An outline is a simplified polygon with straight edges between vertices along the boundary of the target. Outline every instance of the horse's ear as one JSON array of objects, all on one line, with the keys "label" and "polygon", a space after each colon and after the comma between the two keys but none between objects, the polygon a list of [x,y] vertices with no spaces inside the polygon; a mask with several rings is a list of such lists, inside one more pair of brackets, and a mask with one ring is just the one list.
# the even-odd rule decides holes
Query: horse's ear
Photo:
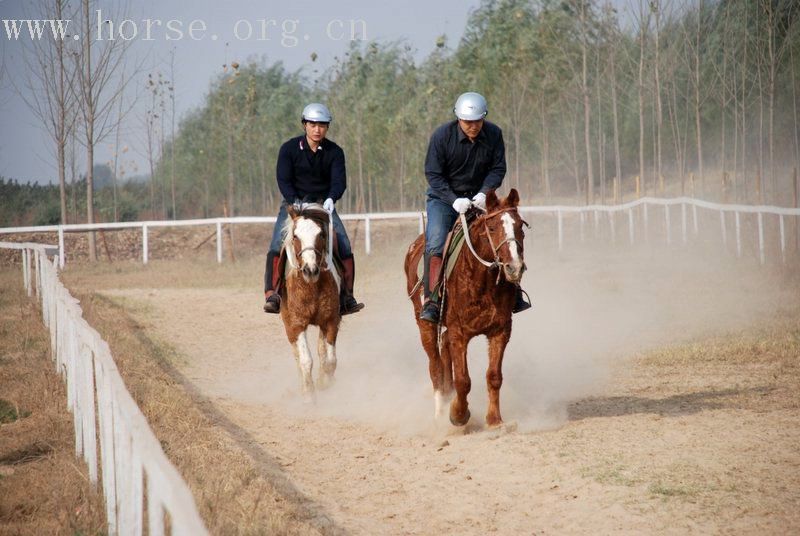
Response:
[{"label": "horse's ear", "polygon": [[512,188],[505,200],[505,204],[510,207],[517,207],[519,203],[520,198],[518,193],[516,189]]},{"label": "horse's ear", "polygon": [[495,190],[490,190],[486,195],[486,204],[487,212],[492,212],[496,208],[499,203]]},{"label": "horse's ear", "polygon": [[297,218],[298,216],[298,212],[294,205],[290,204],[291,205],[287,205],[287,213],[293,220]]}]

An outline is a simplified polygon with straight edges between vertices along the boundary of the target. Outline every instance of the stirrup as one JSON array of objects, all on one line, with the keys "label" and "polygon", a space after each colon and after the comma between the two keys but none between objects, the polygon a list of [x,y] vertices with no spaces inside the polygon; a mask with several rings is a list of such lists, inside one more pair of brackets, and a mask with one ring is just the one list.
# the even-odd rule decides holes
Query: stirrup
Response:
[{"label": "stirrup", "polygon": [[265,303],[263,307],[264,312],[267,313],[276,314],[280,312],[280,308],[281,302],[280,296],[277,292],[272,292],[274,293],[267,297]]},{"label": "stirrup", "polygon": [[[512,314],[518,313],[530,309],[532,306],[532,304],[528,293],[521,288],[518,288],[518,292],[516,294],[516,301],[513,309]],[[527,299],[527,301],[522,297],[523,293]]]}]

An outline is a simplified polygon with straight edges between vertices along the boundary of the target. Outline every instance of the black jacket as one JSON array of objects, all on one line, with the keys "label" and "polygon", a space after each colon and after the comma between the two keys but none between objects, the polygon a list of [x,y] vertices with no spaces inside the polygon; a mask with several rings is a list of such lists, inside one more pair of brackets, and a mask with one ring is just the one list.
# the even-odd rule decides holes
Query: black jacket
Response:
[{"label": "black jacket", "polygon": [[287,140],[280,148],[276,168],[276,175],[279,188],[284,199],[289,203],[299,200],[321,202],[330,196],[335,202],[341,198],[346,188],[346,172],[344,151],[336,143],[324,138],[315,153],[310,150],[305,135]]},{"label": "black jacket", "polygon": [[506,173],[505,148],[501,129],[493,123],[486,121],[473,144],[459,127],[457,119],[439,126],[431,136],[425,162],[425,172],[429,185],[428,194],[450,204],[460,197],[471,197],[480,192],[485,193],[500,186]]}]

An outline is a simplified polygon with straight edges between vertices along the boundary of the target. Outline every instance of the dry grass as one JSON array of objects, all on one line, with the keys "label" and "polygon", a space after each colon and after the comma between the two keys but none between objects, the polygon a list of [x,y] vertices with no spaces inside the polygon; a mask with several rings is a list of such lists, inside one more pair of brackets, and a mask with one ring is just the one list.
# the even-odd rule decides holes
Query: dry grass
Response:
[{"label": "dry grass", "polygon": [[316,534],[329,532],[330,520],[317,518],[311,507],[285,480],[277,464],[261,455],[257,445],[225,418],[223,414],[190,387],[171,364],[176,355],[168,345],[151,340],[144,330],[117,305],[105,298],[91,293],[78,293],[86,318],[107,340],[129,390],[147,418],[166,453],[189,484],[206,525],[215,534]]},{"label": "dry grass", "polygon": [[[731,514],[767,516],[781,532],[800,523],[795,509],[800,500],[797,442],[800,435],[800,308],[778,312],[772,320],[739,332],[733,332],[676,346],[668,346],[633,357],[622,365],[621,377],[612,396],[586,399],[570,405],[570,418],[586,423],[605,418],[633,414],[636,418],[625,423],[626,429],[612,432],[630,437],[629,446],[623,450],[598,449],[583,443],[584,438],[577,432],[570,443],[567,457],[582,464],[582,475],[606,486],[618,486],[636,489],[643,496],[673,504],[672,509],[682,503],[705,513],[719,512],[718,522],[734,530],[740,518]],[[670,456],[655,456],[662,444],[671,444]]]},{"label": "dry grass", "polygon": [[102,495],[91,489],[86,466],[74,455],[74,433],[71,415],[66,410],[66,391],[62,381],[55,373],[49,354],[49,339],[34,301],[25,296],[19,270],[0,269],[0,394],[3,417],[0,421],[0,534],[104,534],[106,527]]}]

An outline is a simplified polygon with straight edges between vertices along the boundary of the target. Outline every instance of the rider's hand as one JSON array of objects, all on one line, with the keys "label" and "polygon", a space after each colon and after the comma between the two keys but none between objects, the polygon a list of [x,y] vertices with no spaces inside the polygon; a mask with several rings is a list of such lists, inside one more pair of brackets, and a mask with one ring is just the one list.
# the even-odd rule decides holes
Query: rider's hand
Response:
[{"label": "rider's hand", "polygon": [[332,198],[328,198],[324,201],[323,206],[323,208],[330,214],[332,214],[334,210],[334,202]]},{"label": "rider's hand", "polygon": [[477,193],[472,199],[473,204],[477,207],[485,212],[486,210],[486,194],[482,193]]},{"label": "rider's hand", "polygon": [[296,211],[300,211],[302,208],[302,203],[300,199],[299,198],[295,198],[292,204],[294,208]]},{"label": "rider's hand", "polygon": [[472,203],[469,198],[457,198],[453,203],[453,208],[460,214],[464,213],[471,207]]}]

